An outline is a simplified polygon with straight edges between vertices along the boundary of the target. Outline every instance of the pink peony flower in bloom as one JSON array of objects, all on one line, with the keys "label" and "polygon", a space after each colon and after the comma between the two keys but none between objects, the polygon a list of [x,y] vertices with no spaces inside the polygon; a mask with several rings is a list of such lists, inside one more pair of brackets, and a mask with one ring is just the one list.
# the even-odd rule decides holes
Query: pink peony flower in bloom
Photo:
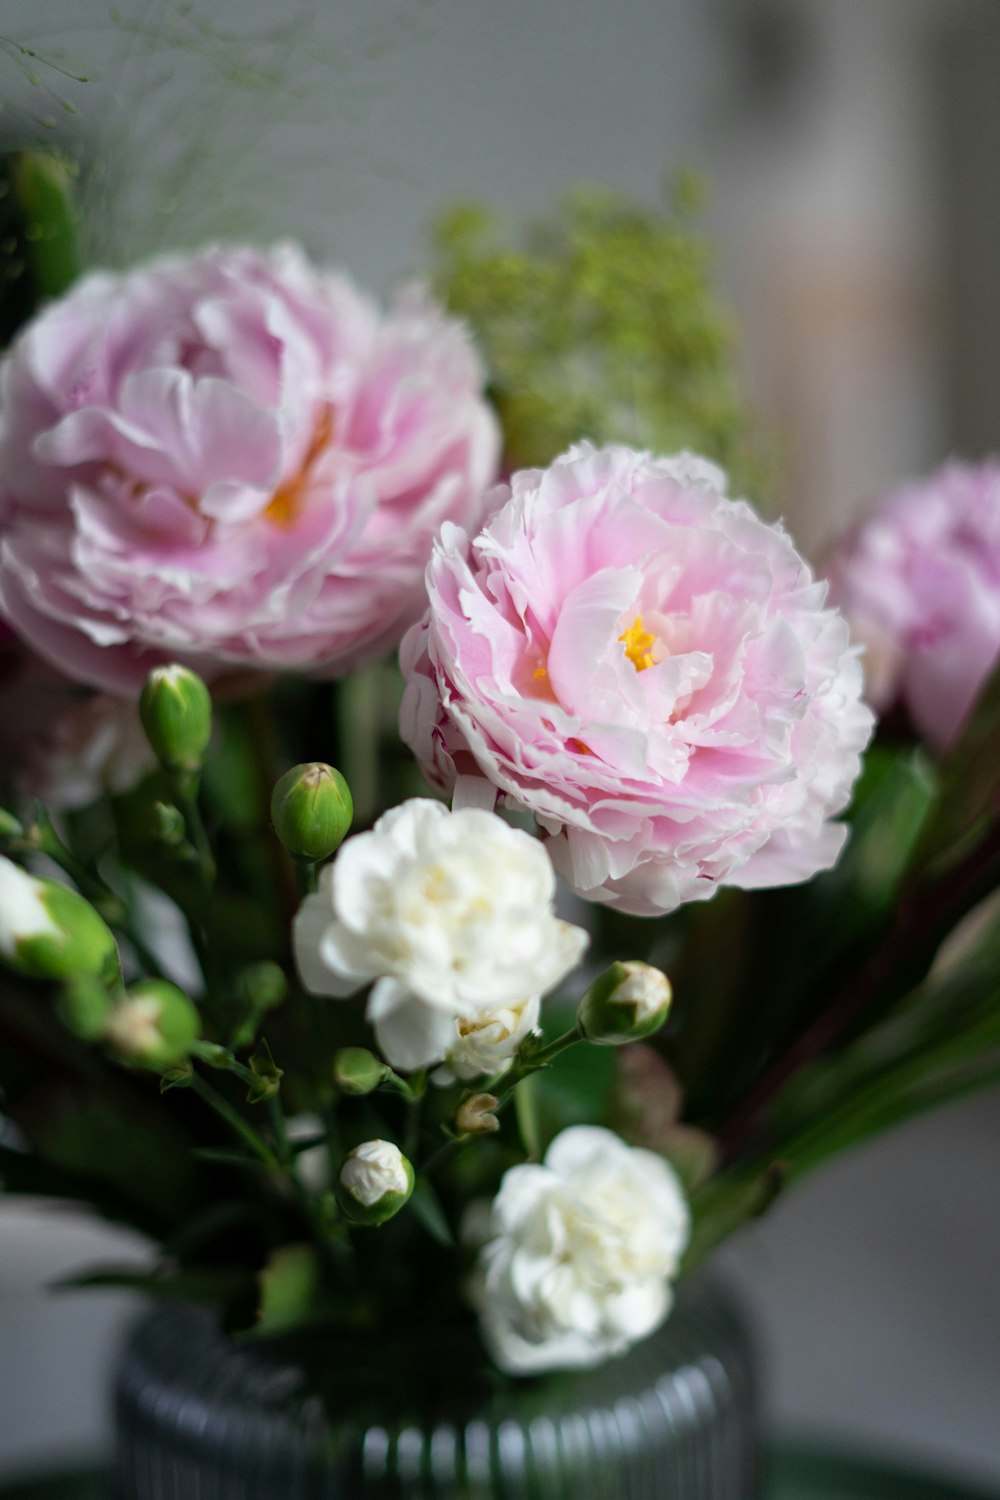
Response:
[{"label": "pink peony flower in bloom", "polygon": [[547,833],[553,862],[578,893],[640,915],[663,913],[686,901],[709,898],[721,884],[755,887],[799,882],[834,864],[846,830],[828,820],[846,805],[874,719],[860,700],[861,672],[842,617],[824,606],[825,593],[780,527],[765,524],[745,502],[727,499],[722,471],[690,454],[663,459],[615,445],[601,450],[581,443],[544,471],[519,472],[493,496],[505,502],[474,541],[455,525],[445,526],[428,567],[429,614],[404,640],[401,660],[408,678],[400,730],[432,782],[447,790],[461,778],[460,796],[485,800],[471,777],[485,778],[509,806],[530,810]]},{"label": "pink peony flower in bloom", "polygon": [[919,732],[940,751],[955,738],[1000,655],[1000,460],[973,466],[953,462],[923,481],[907,485],[889,496],[847,539],[829,565],[832,595],[847,616],[855,637],[865,644],[864,662],[867,698],[880,711],[901,698]]},{"label": "pink peony flower in bloom", "polygon": [[464,330],[413,289],[384,316],[343,277],[316,271],[293,246],[267,252],[220,248],[158,261],[124,274],[92,273],[38,317],[16,342],[4,366],[0,396],[0,606],[15,628],[65,672],[121,694],[136,690],[153,664],[180,659],[214,676],[223,665],[337,675],[391,648],[424,607],[423,574],[434,533],[445,519],[477,525],[484,491],[494,478],[499,440],[494,420],[481,395],[482,371]]}]

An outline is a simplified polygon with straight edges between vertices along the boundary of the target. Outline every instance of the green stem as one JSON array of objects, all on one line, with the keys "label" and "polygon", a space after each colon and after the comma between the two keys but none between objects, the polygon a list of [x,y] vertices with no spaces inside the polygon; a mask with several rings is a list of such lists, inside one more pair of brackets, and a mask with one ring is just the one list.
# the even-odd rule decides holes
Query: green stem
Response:
[{"label": "green stem", "polygon": [[318,881],[317,877],[318,867],[318,862],[307,858],[294,857],[294,866],[299,895],[304,897],[317,891]]},{"label": "green stem", "polygon": [[[494,1113],[499,1113],[512,1099],[514,1092],[523,1081],[550,1065],[564,1051],[585,1039],[578,1026],[575,1025],[566,1032],[536,1052],[514,1062],[511,1068],[497,1079],[491,1080],[484,1086],[483,1091],[491,1094],[498,1100]],[[418,1176],[428,1175],[461,1146],[478,1137],[466,1134],[452,1137],[435,1150],[417,1171]]]},{"label": "green stem", "polygon": [[272,1131],[276,1141],[279,1159],[298,1185],[297,1175],[290,1165],[295,1160],[287,1128],[287,1123],[279,1095],[276,1093],[269,1096],[266,1102],[267,1109]]},{"label": "green stem", "polygon": [[240,1113],[211,1085],[194,1071],[190,1080],[190,1087],[231,1129],[252,1151],[259,1160],[271,1169],[279,1169],[281,1164],[267,1143]]},{"label": "green stem", "polygon": [[514,1062],[511,1068],[496,1081],[496,1086],[487,1085],[483,1091],[494,1094],[498,1101],[498,1109],[503,1108],[512,1093],[524,1079],[549,1066],[562,1052],[585,1039],[578,1025],[574,1026],[540,1050]]},{"label": "green stem", "polygon": [[58,834],[46,810],[40,807],[23,843],[23,852],[28,853],[36,851],[43,853],[63,870],[109,925],[119,930],[127,939],[144,968],[154,977],[165,977],[159,960],[143,939],[125,902],[99,874],[83,865],[72,853]]},{"label": "green stem", "polygon": [[183,774],[173,777],[175,795],[184,820],[187,837],[197,857],[198,874],[206,895],[210,895],[216,876],[216,864],[201,814],[198,798],[198,775]]}]

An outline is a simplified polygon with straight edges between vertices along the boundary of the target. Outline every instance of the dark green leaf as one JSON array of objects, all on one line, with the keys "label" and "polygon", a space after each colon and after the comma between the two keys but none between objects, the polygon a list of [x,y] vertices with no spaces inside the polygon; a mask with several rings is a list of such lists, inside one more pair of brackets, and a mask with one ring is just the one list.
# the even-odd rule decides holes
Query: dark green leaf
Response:
[{"label": "dark green leaf", "polygon": [[270,1335],[287,1331],[308,1320],[313,1310],[320,1279],[318,1252],[314,1246],[306,1244],[284,1245],[274,1252],[259,1276],[260,1300],[256,1333]]},{"label": "dark green leaf", "polygon": [[946,757],[941,768],[941,790],[933,816],[928,822],[914,856],[913,869],[915,875],[926,878],[936,878],[957,862],[1000,816],[1000,670],[999,666],[986,685],[957,743]]},{"label": "dark green leaf", "polygon": [[422,1180],[417,1183],[410,1199],[410,1206],[417,1220],[429,1236],[438,1244],[446,1248],[454,1248],[455,1241],[448,1221],[435,1191],[428,1181]]}]

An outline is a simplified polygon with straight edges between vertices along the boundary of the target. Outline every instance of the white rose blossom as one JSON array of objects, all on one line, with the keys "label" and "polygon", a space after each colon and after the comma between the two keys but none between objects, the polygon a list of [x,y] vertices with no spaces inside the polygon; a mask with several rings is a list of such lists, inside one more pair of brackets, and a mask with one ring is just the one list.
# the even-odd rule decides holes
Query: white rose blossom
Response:
[{"label": "white rose blossom", "polygon": [[508,1068],[521,1043],[538,1028],[541,1001],[539,996],[507,1005],[484,1009],[471,1016],[458,1018],[453,1022],[454,1034],[445,1057],[447,1065],[436,1072],[434,1081],[447,1084],[455,1077],[465,1080],[502,1073]]},{"label": "white rose blossom", "polygon": [[654,1152],[629,1146],[603,1127],[578,1126],[563,1131],[550,1146],[543,1163],[520,1165],[507,1171],[489,1211],[472,1291],[486,1344],[499,1367],[510,1374],[529,1374],[552,1369],[593,1366],[620,1353],[659,1327],[672,1305],[672,1282],[689,1237],[689,1211],[674,1168]]},{"label": "white rose blossom", "polygon": [[487,1071],[497,1071],[536,1022],[535,999],[556,985],[580,960],[588,940],[583,930],[554,916],[555,875],[541,842],[489,812],[473,808],[452,812],[431,799],[412,799],[383,816],[371,831],[347,839],[320,877],[320,889],[304,901],[295,922],[295,953],[302,981],[312,992],[344,998],[374,980],[366,1012],[383,1055],[393,1067],[411,1071],[453,1057],[460,1076],[471,1076],[472,1058],[487,1055]]}]

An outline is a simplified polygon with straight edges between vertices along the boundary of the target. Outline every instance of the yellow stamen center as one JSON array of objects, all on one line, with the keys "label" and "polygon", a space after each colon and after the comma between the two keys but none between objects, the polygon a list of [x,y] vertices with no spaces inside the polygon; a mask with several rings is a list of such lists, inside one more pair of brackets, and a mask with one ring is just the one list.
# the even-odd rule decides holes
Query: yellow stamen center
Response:
[{"label": "yellow stamen center", "polygon": [[334,434],[334,417],[332,408],[328,405],[321,410],[307,453],[298,472],[278,487],[263,514],[264,519],[282,529],[288,529],[296,524],[304,504],[306,490],[310,482],[312,470],[321,453],[331,444]]},{"label": "yellow stamen center", "polygon": [[644,628],[641,614],[638,614],[630,627],[617,639],[625,645],[625,654],[637,671],[641,672],[655,664],[653,649],[656,643],[655,637]]}]

